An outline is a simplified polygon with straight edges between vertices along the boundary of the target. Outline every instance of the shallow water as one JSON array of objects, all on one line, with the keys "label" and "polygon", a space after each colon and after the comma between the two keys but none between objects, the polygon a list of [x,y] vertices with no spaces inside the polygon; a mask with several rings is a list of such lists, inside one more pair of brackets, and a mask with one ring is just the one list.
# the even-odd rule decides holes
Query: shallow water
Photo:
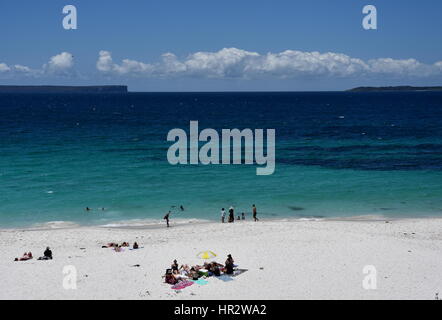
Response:
[{"label": "shallow water", "polygon": [[[238,213],[245,212],[250,219],[251,205],[255,203],[261,218],[300,217],[345,217],[363,215],[380,215],[390,217],[442,216],[442,92],[358,93],[139,93],[104,95],[95,94],[75,95],[0,95],[0,227],[28,226],[51,221],[70,221],[80,224],[106,224],[134,219],[161,219],[168,210],[173,210],[172,218],[189,219],[219,219],[221,207],[234,206]],[[257,176],[255,165],[170,165],[165,155],[171,143],[166,141],[167,132],[175,127],[189,131],[189,120],[198,120],[200,128],[240,128],[276,128],[276,172],[271,176]],[[185,211],[170,207],[184,205]],[[93,209],[86,213],[85,206]]]}]

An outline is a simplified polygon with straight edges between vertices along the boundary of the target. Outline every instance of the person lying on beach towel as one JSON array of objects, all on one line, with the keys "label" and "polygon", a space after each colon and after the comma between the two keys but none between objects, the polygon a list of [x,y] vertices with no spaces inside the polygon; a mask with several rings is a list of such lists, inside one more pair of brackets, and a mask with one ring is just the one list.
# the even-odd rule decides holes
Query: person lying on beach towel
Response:
[{"label": "person lying on beach towel", "polygon": [[15,258],[14,261],[24,261],[32,259],[33,257],[31,252],[27,253],[25,252],[21,258]]},{"label": "person lying on beach towel", "polygon": [[171,284],[173,285],[185,280],[186,280],[187,277],[175,274],[172,271],[172,269],[168,269],[167,268],[166,273],[163,277],[165,278],[165,283]]},{"label": "person lying on beach towel", "polygon": [[52,252],[48,246],[44,252],[44,256],[38,258],[38,260],[52,260]]},{"label": "person lying on beach towel", "polygon": [[118,245],[114,248],[115,252],[120,252],[124,251],[123,246]]},{"label": "person lying on beach towel", "polygon": [[115,243],[111,242],[106,245],[102,246],[102,248],[110,248],[117,247],[118,245],[118,243]]},{"label": "person lying on beach towel", "polygon": [[[111,248],[124,247],[128,247],[131,245],[127,242],[123,242],[120,246],[118,243],[111,242],[106,245],[101,247],[104,248]],[[138,244],[137,245],[138,247]]]},{"label": "person lying on beach towel", "polygon": [[172,273],[170,273],[165,275],[165,283],[167,283],[173,285],[177,283],[178,283],[178,281]]}]

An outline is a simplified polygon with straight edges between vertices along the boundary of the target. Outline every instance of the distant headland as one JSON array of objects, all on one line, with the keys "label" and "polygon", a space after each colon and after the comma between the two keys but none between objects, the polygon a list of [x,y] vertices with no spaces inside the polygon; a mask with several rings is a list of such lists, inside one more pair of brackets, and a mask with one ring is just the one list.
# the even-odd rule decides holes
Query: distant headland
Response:
[{"label": "distant headland", "polygon": [[30,86],[0,85],[0,93],[128,93],[128,87],[123,85],[116,85],[94,86]]},{"label": "distant headland", "polygon": [[419,87],[411,86],[388,86],[386,87],[359,87],[347,90],[345,91],[352,92],[378,92],[383,91],[381,92],[390,91],[442,91],[442,86]]}]

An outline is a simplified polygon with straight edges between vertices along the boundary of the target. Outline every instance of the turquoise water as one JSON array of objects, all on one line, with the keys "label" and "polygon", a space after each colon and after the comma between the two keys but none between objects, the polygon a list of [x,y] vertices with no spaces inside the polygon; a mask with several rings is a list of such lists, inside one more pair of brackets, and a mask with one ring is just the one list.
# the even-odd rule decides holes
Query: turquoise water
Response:
[{"label": "turquoise water", "polygon": [[[136,219],[152,219],[158,222],[172,206],[184,205],[185,211],[173,209],[172,218],[213,220],[219,218],[221,207],[235,206],[237,212],[250,213],[252,204],[256,204],[261,218],[349,217],[363,215],[379,215],[391,217],[442,216],[442,93],[404,93],[364,94],[346,93],[138,94],[123,95],[0,95],[0,227],[20,227],[55,221],[70,221],[81,224],[105,224]],[[257,176],[254,165],[170,165],[165,156],[170,143],[166,141],[167,131],[176,127],[188,130],[190,120],[198,120],[201,128],[276,128],[276,172],[270,176]],[[86,213],[85,206],[93,209]]]}]

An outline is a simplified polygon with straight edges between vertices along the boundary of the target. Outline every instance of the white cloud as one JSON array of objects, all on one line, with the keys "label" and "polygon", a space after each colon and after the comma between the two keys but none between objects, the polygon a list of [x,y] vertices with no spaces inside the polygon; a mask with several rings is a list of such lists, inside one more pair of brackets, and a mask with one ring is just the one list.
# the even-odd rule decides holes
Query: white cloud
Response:
[{"label": "white cloud", "polygon": [[389,58],[383,58],[377,59],[369,60],[370,71],[374,73],[383,74],[389,74],[401,76],[428,76],[437,71],[433,66],[427,65],[421,63],[415,59],[409,59],[397,60]]},{"label": "white cloud", "polygon": [[53,73],[65,72],[73,67],[74,63],[72,54],[67,52],[63,52],[59,54],[51,57],[49,61],[43,68],[46,72]]},{"label": "white cloud", "polygon": [[[294,50],[288,50],[277,53],[270,52],[265,54],[234,48],[225,48],[214,52],[203,51],[192,53],[185,57],[181,58],[170,52],[163,54],[159,61],[150,63],[138,61],[131,59],[124,59],[119,63],[114,62],[111,52],[102,50],[99,55],[96,67],[99,72],[108,75],[144,77],[149,78],[167,78],[190,77],[205,79],[213,78],[220,79],[279,79],[313,77],[329,77],[333,78],[358,77],[421,78],[436,76],[442,76],[442,60],[431,64],[426,64],[411,58],[407,59],[379,58],[366,61],[340,53],[328,52],[306,52]],[[79,76],[79,74],[72,71],[74,66],[74,59],[72,54],[68,52],[62,52],[51,57],[48,62],[39,68],[35,69],[20,64],[12,65],[5,63],[0,63],[0,76],[5,77],[26,77]]]},{"label": "white cloud", "polygon": [[123,60],[121,65],[114,64],[110,52],[103,50],[99,52],[99,58],[96,65],[98,70],[102,72],[113,72],[121,75],[128,74],[145,74],[150,72],[154,69],[152,65],[142,63],[134,60],[126,59]]},{"label": "white cloud", "polygon": [[133,75],[149,77],[172,77],[182,76],[206,78],[242,78],[246,79],[271,77],[276,78],[293,78],[305,76],[319,76],[342,77],[376,75],[423,77],[434,75],[441,75],[442,69],[442,60],[433,65],[426,65],[414,59],[407,59],[401,60],[389,58],[382,58],[365,61],[340,53],[329,52],[325,53],[288,50],[278,53],[261,54],[234,48],[225,48],[215,52],[196,52],[181,60],[172,53],[163,54],[160,63],[146,63],[128,59],[124,59],[121,64],[114,63],[110,51],[100,51],[97,67],[98,71],[122,75]]},{"label": "white cloud", "polygon": [[269,53],[262,57],[261,61],[251,64],[249,69],[264,74],[269,74],[281,77],[290,77],[304,75],[322,75],[349,76],[354,74],[363,72],[368,70],[368,67],[362,60],[353,58],[343,54],[328,52],[330,53],[307,52],[287,50],[280,53]]},{"label": "white cloud", "polygon": [[8,65],[4,63],[0,63],[0,72],[7,72],[11,70],[9,66]]},{"label": "white cloud", "polygon": [[13,66],[13,70],[19,72],[28,74],[26,73],[32,73],[33,71],[32,69],[26,66],[20,65],[19,66],[18,64]]},{"label": "white cloud", "polygon": [[67,52],[63,52],[50,58],[47,64],[43,64],[41,68],[35,69],[29,67],[21,64],[17,64],[10,66],[5,63],[0,63],[0,74],[5,75],[8,77],[42,77],[52,75],[67,75],[69,70],[74,66],[73,55]]},{"label": "white cloud", "polygon": [[34,70],[26,66],[18,64],[11,66],[9,66],[5,63],[0,63],[0,74],[15,75],[29,75],[36,74],[38,70]]},{"label": "white cloud", "polygon": [[111,71],[113,63],[112,60],[111,54],[109,51],[105,51],[103,50],[99,52],[99,57],[96,66],[98,70],[102,72],[106,72]]}]

